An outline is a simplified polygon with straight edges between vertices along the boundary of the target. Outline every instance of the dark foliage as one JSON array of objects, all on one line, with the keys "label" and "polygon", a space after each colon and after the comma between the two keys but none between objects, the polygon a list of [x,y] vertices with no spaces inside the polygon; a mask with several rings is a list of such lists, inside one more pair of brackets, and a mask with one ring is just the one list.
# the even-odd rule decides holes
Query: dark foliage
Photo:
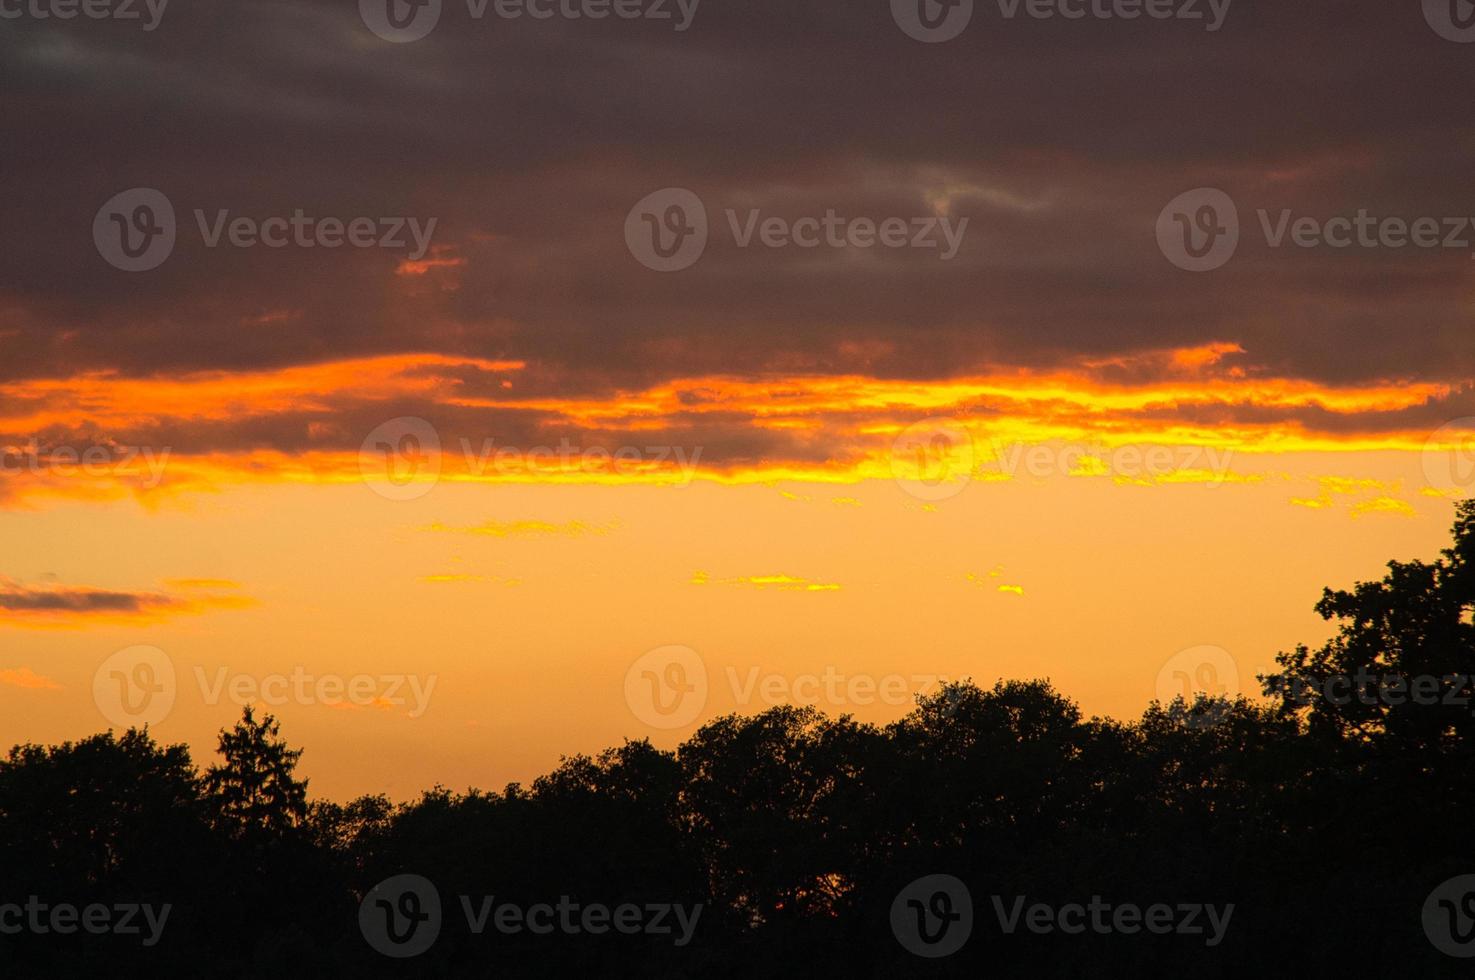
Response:
[{"label": "dark foliage", "polygon": [[[1475,870],[1469,826],[1475,733],[1465,676],[1475,672],[1475,506],[1461,506],[1453,547],[1434,563],[1392,563],[1384,580],[1326,594],[1317,608],[1340,629],[1326,646],[1281,654],[1279,672],[1264,678],[1267,700],[1155,704],[1134,724],[1088,718],[1044,681],[951,685],[885,729],[792,706],[711,721],[672,753],[642,741],[568,760],[530,786],[461,794],[436,788],[408,805],[368,796],[344,805],[310,801],[274,719],[246,716],[220,739],[221,762],[200,773],[185,750],[134,730],[51,747],[17,746],[0,764],[0,902],[169,903],[173,910],[162,940],[150,948],[120,936],[0,934],[0,976],[418,977],[1053,976],[1456,976],[1467,967],[1432,947],[1419,920],[1426,896],[1443,880]],[[1004,902],[1233,903],[1233,920],[1218,946],[1199,935],[1001,933],[993,896]],[[688,945],[658,935],[470,932],[461,896],[519,904],[702,905],[702,916]],[[434,882],[443,904],[443,927],[434,947],[414,959],[391,959],[370,948],[359,928],[360,902],[377,882],[409,872]],[[969,943],[945,959],[920,959],[898,944],[889,921],[893,899],[912,880],[941,872],[967,883],[976,915]],[[1390,697],[1388,678],[1439,677],[1436,704]],[[1344,678],[1351,699],[1324,695]]]}]

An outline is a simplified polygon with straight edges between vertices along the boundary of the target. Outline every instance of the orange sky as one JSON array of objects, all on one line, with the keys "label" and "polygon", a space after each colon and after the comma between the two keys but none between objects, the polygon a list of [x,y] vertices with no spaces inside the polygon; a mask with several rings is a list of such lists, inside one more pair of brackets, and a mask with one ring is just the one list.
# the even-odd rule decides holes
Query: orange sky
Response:
[{"label": "orange sky", "polygon": [[[267,704],[283,718],[317,790],[335,796],[382,791],[403,798],[431,785],[496,787],[546,771],[562,755],[645,736],[669,746],[716,714],[794,700],[885,722],[942,679],[1048,676],[1089,711],[1129,717],[1175,684],[1184,660],[1218,664],[1210,678],[1247,691],[1278,650],[1326,636],[1311,608],[1322,587],[1377,576],[1384,560],[1431,556],[1444,542],[1454,497],[1467,487],[1468,436],[1387,421],[1445,393],[1436,385],[1328,387],[1231,368],[1226,347],[1147,355],[1155,380],[1115,383],[1102,376],[1124,365],[1081,364],[1048,373],[1010,371],[933,383],[866,378],[699,378],[575,401],[521,395],[521,363],[404,356],[237,375],[216,372],[148,382],[97,375],[8,385],[2,421],[6,431],[123,432],[167,425],[182,443],[111,467],[34,461],[14,439],[0,524],[7,547],[0,587],[0,742],[74,739],[118,720],[117,678],[172,687],[155,731],[204,752],[245,701]],[[232,436],[213,449],[201,426],[342,410],[351,401],[376,425],[345,432],[322,419],[322,449],[251,448]],[[395,423],[406,410],[518,411],[557,433],[583,433],[570,456],[476,432],[475,415]],[[651,662],[656,675],[702,684],[700,703],[682,715],[653,715],[638,690]],[[741,430],[786,435],[750,462],[737,449]],[[1311,428],[1292,413],[1307,406],[1342,422]],[[1215,426],[1193,417],[1206,406],[1235,418]]]}]

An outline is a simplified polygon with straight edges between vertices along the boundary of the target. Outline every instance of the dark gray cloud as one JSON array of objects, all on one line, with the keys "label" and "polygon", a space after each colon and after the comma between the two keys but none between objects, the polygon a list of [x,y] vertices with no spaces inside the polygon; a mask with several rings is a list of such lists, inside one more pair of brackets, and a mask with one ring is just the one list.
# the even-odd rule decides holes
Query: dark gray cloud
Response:
[{"label": "dark gray cloud", "polygon": [[[0,380],[112,369],[135,375],[279,366],[385,352],[428,351],[528,360],[545,390],[593,393],[685,375],[798,371],[945,378],[992,364],[1040,365],[1214,341],[1238,342],[1264,371],[1337,383],[1389,378],[1455,381],[1475,375],[1470,334],[1471,250],[1268,248],[1255,211],[1406,217],[1475,215],[1467,178],[1475,159],[1467,92],[1475,47],[1445,41],[1426,24],[1419,1],[1294,3],[1237,0],[1218,33],[1191,22],[1002,19],[997,3],[980,1],[971,28],[949,44],[921,45],[899,31],[885,2],[705,0],[685,33],[658,22],[472,21],[462,0],[448,0],[437,31],[415,44],[391,45],[368,33],[353,2],[175,2],[152,33],[120,22],[0,22],[0,128],[8,137],[1,164]],[[237,214],[437,217],[436,242],[463,265],[396,276],[403,250],[203,248],[191,210]],[[940,203],[971,222],[962,250],[948,263],[927,252],[737,248],[726,226],[725,208],[785,215],[918,216]],[[91,243],[92,215],[114,193],[137,185],[164,190],[180,213],[181,242],[160,269],[131,275],[105,265]],[[661,276],[632,260],[621,231],[631,205],[667,185],[695,190],[714,221],[714,240],[696,267]],[[1238,203],[1244,236],[1234,261],[1211,274],[1181,272],[1159,254],[1152,229],[1172,197],[1200,185],[1223,188]]]}]

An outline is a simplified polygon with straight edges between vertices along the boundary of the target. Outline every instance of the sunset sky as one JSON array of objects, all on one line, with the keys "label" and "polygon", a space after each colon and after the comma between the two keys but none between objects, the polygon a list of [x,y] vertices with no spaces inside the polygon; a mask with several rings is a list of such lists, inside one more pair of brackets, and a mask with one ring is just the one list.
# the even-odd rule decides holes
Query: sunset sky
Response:
[{"label": "sunset sky", "polygon": [[[1322,587],[1378,577],[1387,559],[1433,558],[1475,476],[1475,227],[1468,87],[1475,47],[1444,37],[1420,2],[1234,3],[1217,31],[1187,20],[1035,19],[980,1],[966,30],[942,44],[910,38],[885,1],[703,0],[684,31],[663,20],[475,19],[450,0],[429,36],[401,43],[378,37],[352,2],[197,2],[168,8],[154,31],[125,21],[0,21],[0,126],[25,136],[0,153],[0,744],[64,741],[118,725],[108,685],[168,658],[172,705],[153,731],[204,756],[268,678],[375,679],[363,697],[290,694],[273,705],[317,793],[410,796],[431,785],[497,787],[632,737],[672,746],[714,716],[794,700],[884,723],[945,678],[1049,678],[1088,712],[1132,717],[1208,661],[1222,685],[1251,693],[1278,651],[1329,635],[1312,608]],[[742,226],[757,221],[840,218],[964,229],[957,248],[771,244]],[[415,220],[430,239],[367,248],[211,238],[229,219]],[[173,250],[153,269],[124,272],[99,243],[120,193],[156,189],[177,217]],[[1238,249],[1218,268],[1188,272],[1159,243],[1178,218],[1197,221],[1201,189],[1220,190],[1237,207]],[[655,272],[628,229],[663,223],[668,189],[688,190],[706,209],[707,245],[690,267]],[[645,673],[691,683],[697,663],[706,696],[684,724],[654,724],[636,695]],[[1439,243],[1335,242],[1332,219],[1437,223]],[[1326,230],[1320,241],[1276,234],[1306,217]]]}]

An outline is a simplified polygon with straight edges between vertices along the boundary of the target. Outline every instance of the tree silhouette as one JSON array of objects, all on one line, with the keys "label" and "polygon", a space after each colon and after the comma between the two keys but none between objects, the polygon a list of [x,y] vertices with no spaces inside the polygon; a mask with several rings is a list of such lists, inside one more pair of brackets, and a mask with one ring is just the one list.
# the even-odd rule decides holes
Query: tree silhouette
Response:
[{"label": "tree silhouette", "polygon": [[[455,792],[437,786],[410,803],[370,795],[344,804],[311,800],[277,720],[248,710],[218,738],[219,758],[201,774],[184,747],[159,745],[145,729],[52,746],[18,745],[0,763],[0,908],[36,896],[75,903],[172,902],[168,940],[149,950],[114,937],[0,932],[0,970],[6,976],[174,976],[207,971],[212,977],[725,976],[842,974],[853,976],[1247,976],[1463,975],[1425,936],[1419,910],[1436,884],[1475,870],[1467,826],[1475,806],[1470,707],[1455,705],[1475,667],[1475,504],[1459,505],[1453,545],[1433,562],[1392,562],[1384,580],[1326,593],[1316,608],[1339,629],[1322,647],[1283,653],[1265,682],[1268,701],[1214,698],[1151,705],[1137,721],[1090,718],[1045,680],[947,684],[884,728],[798,706],[712,719],[672,751],[640,741],[563,761],[531,785]],[[1095,896],[1127,903],[1233,902],[1233,926],[1212,949],[1198,936],[1002,932],[994,902],[1083,902]],[[701,904],[701,929],[688,948],[648,934],[472,934],[462,918],[462,899],[518,903]],[[407,872],[432,880],[442,897],[443,925],[434,947],[411,962],[380,956],[358,932],[358,904],[380,880]],[[973,897],[973,936],[959,952],[937,961],[918,959],[892,935],[891,904],[909,883],[941,872],[965,882]],[[1390,695],[1392,676],[1438,678],[1433,704]],[[1440,906],[1463,935],[1475,922],[1453,897]],[[1326,697],[1340,677],[1350,697]]]},{"label": "tree silhouette", "polygon": [[307,781],[295,779],[295,768],[303,751],[290,749],[280,737],[280,724],[270,713],[257,722],[251,707],[246,706],[240,721],[229,731],[221,730],[217,748],[224,761],[206,770],[204,784],[214,806],[214,813],[222,828],[233,836],[281,838],[301,828],[308,816]]}]

